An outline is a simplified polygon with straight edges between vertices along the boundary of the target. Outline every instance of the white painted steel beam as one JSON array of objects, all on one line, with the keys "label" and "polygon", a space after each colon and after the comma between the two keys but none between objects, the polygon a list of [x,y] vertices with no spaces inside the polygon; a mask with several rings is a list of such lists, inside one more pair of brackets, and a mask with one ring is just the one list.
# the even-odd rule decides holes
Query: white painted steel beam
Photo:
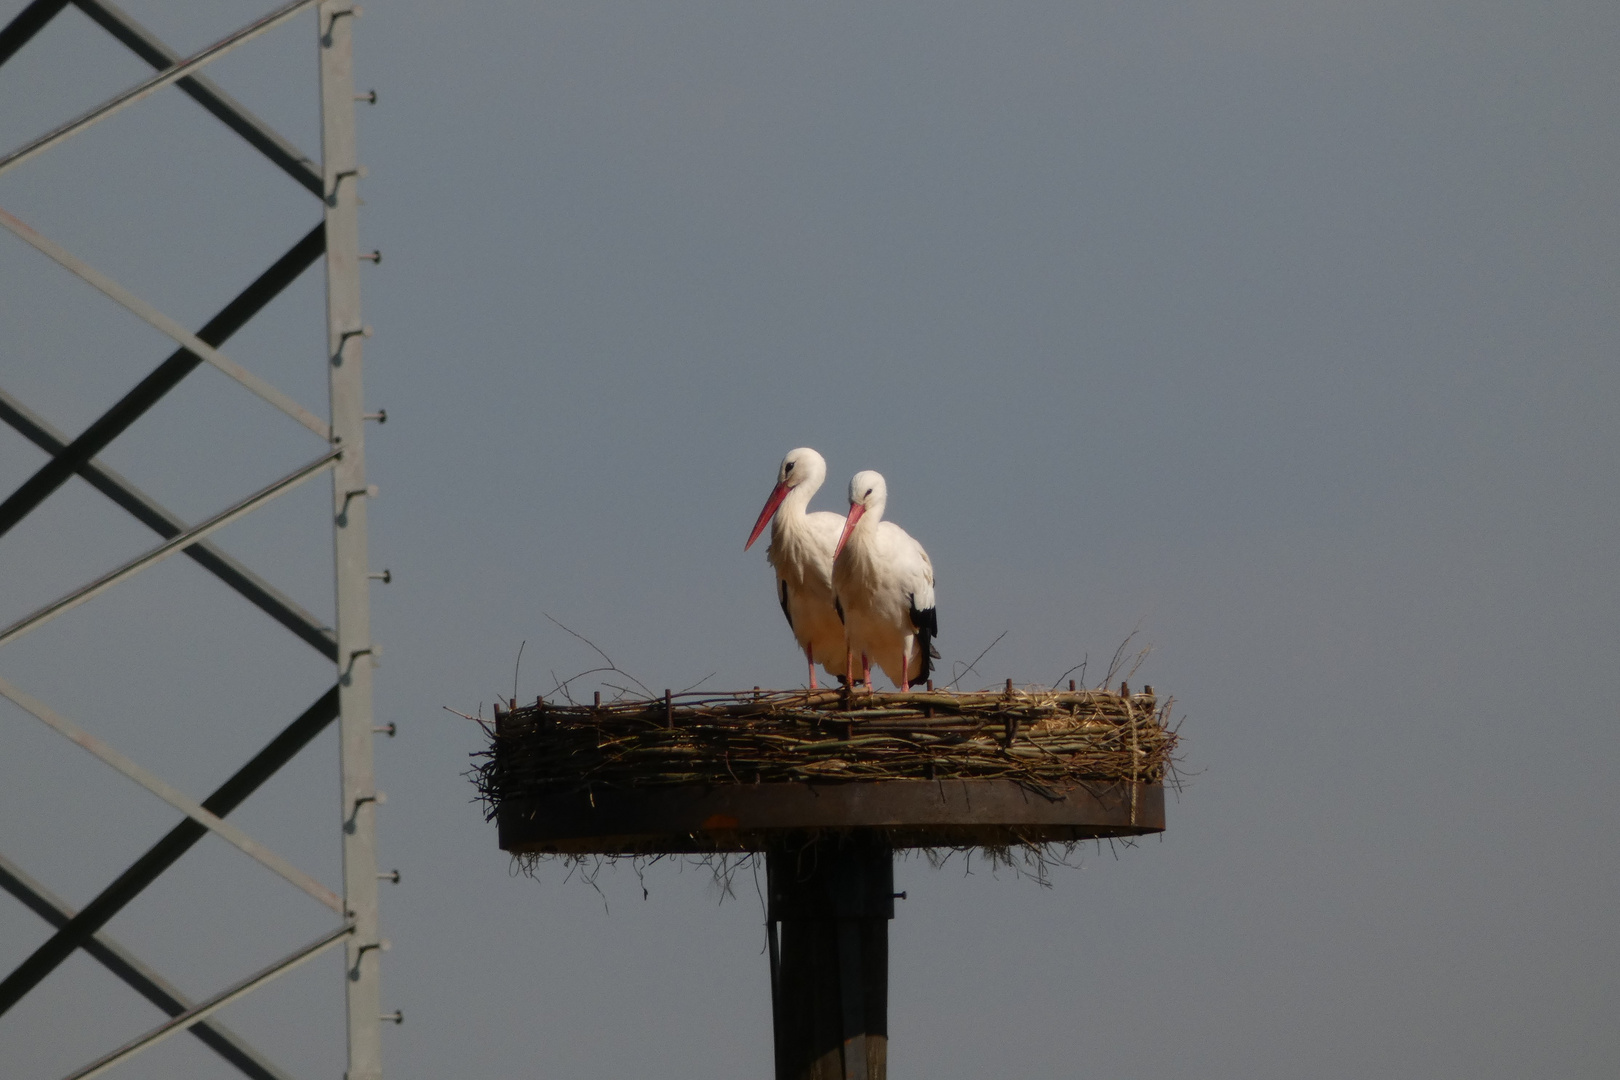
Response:
[{"label": "white painted steel beam", "polygon": [[364,448],[366,407],[362,380],[363,336],[355,332],[362,323],[358,231],[358,183],[362,174],[356,156],[352,33],[360,10],[347,0],[324,0],[318,9],[323,172],[327,193],[326,226],[327,311],[330,403],[333,438],[346,452],[334,471],[335,579],[340,711],[339,723],[342,807],[345,824],[342,839],[344,898],[357,929],[347,948],[346,996],[348,1061],[346,1080],[382,1080],[380,950],[361,947],[380,939],[376,844],[376,817],[372,683],[375,658],[370,625],[366,498],[351,498],[349,493],[367,489]]}]

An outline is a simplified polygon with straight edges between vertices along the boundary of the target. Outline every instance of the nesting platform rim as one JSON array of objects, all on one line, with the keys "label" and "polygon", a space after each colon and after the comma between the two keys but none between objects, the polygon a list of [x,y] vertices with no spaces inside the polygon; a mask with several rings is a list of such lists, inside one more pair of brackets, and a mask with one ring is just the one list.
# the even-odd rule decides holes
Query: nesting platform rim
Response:
[{"label": "nesting platform rim", "polygon": [[715,785],[672,785],[650,788],[544,793],[506,800],[496,813],[500,848],[514,855],[578,855],[694,854],[763,851],[831,834],[876,836],[895,849],[1027,846],[1146,835],[1165,830],[1164,787],[1159,783],[1118,781],[1076,784],[1053,797],[1003,779],[951,779],[933,781],[897,780]]},{"label": "nesting platform rim", "polygon": [[497,710],[489,745],[470,774],[499,829],[500,847],[516,855],[707,853],[758,851],[828,835],[880,836],[892,848],[1028,847],[1164,831],[1164,782],[1171,776],[1177,735],[1167,722],[1172,702],[1151,691],[1015,689],[1010,683],[1000,691],[879,693],[799,690],[683,695],[562,704],[538,699],[534,705]]}]

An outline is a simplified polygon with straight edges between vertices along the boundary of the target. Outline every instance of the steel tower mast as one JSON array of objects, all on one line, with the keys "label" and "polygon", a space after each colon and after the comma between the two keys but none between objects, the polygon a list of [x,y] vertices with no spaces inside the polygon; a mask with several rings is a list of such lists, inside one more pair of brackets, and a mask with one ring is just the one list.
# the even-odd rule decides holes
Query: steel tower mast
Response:
[{"label": "steel tower mast", "polygon": [[[0,627],[0,647],[174,554],[185,554],[335,664],[335,683],[210,795],[197,802],[22,689],[0,678],[0,695],[176,808],[184,818],[78,911],[0,854],[0,887],[16,896],[55,931],[14,970],[0,979],[0,1015],[10,1009],[80,948],[169,1016],[166,1022],[72,1073],[69,1080],[88,1080],[171,1035],[188,1032],[254,1080],[290,1079],[212,1014],[278,976],[341,944],[346,952],[347,1080],[381,1080],[381,1024],[403,1016],[381,1013],[379,881],[399,876],[378,874],[373,739],[394,729],[373,721],[372,681],[378,650],[370,635],[369,581],[391,577],[369,569],[366,504],[377,493],[366,478],[364,424],[387,416],[364,411],[360,261],[381,259],[358,250],[358,185],[364,174],[355,150],[355,102],[376,97],[354,93],[352,34],[361,8],[348,0],[293,0],[198,52],[184,58],[107,0],[70,2],[156,70],[154,76],[0,157],[1,174],[171,84],[196,101],[322,202],[322,220],[195,333],[1,208],[0,225],[175,342],[179,348],[78,435],[70,437],[0,388],[0,418],[45,452],[48,461],[0,504],[0,538],[77,476],[158,534],[161,544],[38,610]],[[192,1000],[104,932],[106,924],[209,832],[220,837],[334,911],[338,925],[274,963],[200,1000]],[[213,366],[318,436],[322,449],[308,463],[197,524],[188,524],[98,460],[97,455],[203,363]],[[231,812],[335,719],[340,730],[342,897],[226,821]],[[336,626],[331,628],[213,544],[210,535],[327,470],[331,472]],[[322,148],[319,166],[201,73],[209,62],[296,17],[316,20]],[[230,337],[309,268],[325,258],[329,417],[323,420],[219,351]],[[8,60],[69,5],[70,0],[32,0],[0,30],[0,65]]]}]

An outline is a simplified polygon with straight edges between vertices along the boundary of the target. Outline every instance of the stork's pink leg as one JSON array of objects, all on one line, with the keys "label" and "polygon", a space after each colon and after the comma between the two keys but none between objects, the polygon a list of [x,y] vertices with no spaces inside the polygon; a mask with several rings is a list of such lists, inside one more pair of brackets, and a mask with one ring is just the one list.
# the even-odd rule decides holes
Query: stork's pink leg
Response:
[{"label": "stork's pink leg", "polygon": [[805,646],[805,653],[807,660],[809,676],[809,688],[814,691],[818,688],[812,649],[810,646]]},{"label": "stork's pink leg", "polygon": [[868,693],[872,693],[873,689],[871,677],[871,664],[868,656],[863,652],[862,657],[862,667],[863,679]]},{"label": "stork's pink leg", "polygon": [[911,655],[911,647],[909,642],[902,645],[902,663],[901,667],[902,673],[901,688],[902,692],[909,692],[909,671]]}]

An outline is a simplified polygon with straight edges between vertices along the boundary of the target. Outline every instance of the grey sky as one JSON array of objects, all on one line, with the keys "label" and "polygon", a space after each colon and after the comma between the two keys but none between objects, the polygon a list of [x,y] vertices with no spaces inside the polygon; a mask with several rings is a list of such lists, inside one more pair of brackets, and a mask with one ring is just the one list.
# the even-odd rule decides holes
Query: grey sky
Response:
[{"label": "grey sky", "polygon": [[[649,686],[795,686],[804,676],[760,554],[740,549],[786,449],[815,445],[831,466],[817,509],[837,509],[849,474],[874,467],[889,478],[891,517],[927,545],[937,569],[944,662],[968,661],[1003,630],[982,682],[1049,680],[1089,655],[1092,676],[1133,629],[1156,650],[1140,675],[1179,700],[1189,778],[1163,837],[1035,883],[908,860],[892,939],[891,1064],[895,1077],[1501,1078],[1610,1076],[1620,1051],[1616,881],[1616,609],[1617,205],[1620,9],[1601,3],[435,4],[374,0],[357,28],[358,79],[382,98],[361,112],[362,242],[385,256],[366,276],[368,395],[391,416],[370,438],[373,550],[398,580],[375,593],[379,711],[401,734],[378,744],[383,860],[405,879],[385,892],[384,1001],[408,1017],[384,1036],[390,1077],[762,1076],[769,1070],[768,986],[752,878],[723,904],[701,870],[604,871],[601,896],[556,868],[515,878],[461,775],[479,732],[440,706],[472,710],[517,686],[529,698],[593,660],[542,612],[586,634]],[[194,794],[203,794],[330,684],[325,662],[179,559],[0,651],[0,672]],[[318,220],[317,203],[179,93],[168,91],[0,179],[0,204],[185,322],[197,325]],[[0,707],[0,851],[81,904],[173,822],[168,810],[8,705]],[[168,353],[165,341],[6,234],[0,237],[0,386],[75,433]],[[320,931],[327,913],[211,840],[109,928],[193,994],[208,993]],[[198,519],[313,455],[306,432],[204,369],[107,452],[106,460],[181,513]],[[155,1012],[81,955],[0,1022],[0,1075],[57,1077],[157,1021]],[[141,527],[77,482],[0,543],[0,623],[148,546]],[[0,143],[8,149],[137,80],[147,69],[72,9],[0,71]],[[229,1011],[225,1019],[301,1078],[341,1072],[341,995],[336,961],[306,968]],[[242,808],[241,824],[328,882],[337,880],[335,745],[324,740]],[[318,150],[312,17],[221,60],[212,76],[313,155]],[[331,609],[319,483],[223,533],[220,542],[323,614]],[[225,351],[323,412],[321,280],[305,278]],[[184,52],[258,15],[261,4],[128,2],[128,10]],[[175,1039],[119,1073],[132,1078],[234,1076],[191,1039]],[[6,897],[0,904],[0,966],[8,970],[44,938],[45,925]],[[0,494],[27,478],[42,455],[0,429]]]}]

